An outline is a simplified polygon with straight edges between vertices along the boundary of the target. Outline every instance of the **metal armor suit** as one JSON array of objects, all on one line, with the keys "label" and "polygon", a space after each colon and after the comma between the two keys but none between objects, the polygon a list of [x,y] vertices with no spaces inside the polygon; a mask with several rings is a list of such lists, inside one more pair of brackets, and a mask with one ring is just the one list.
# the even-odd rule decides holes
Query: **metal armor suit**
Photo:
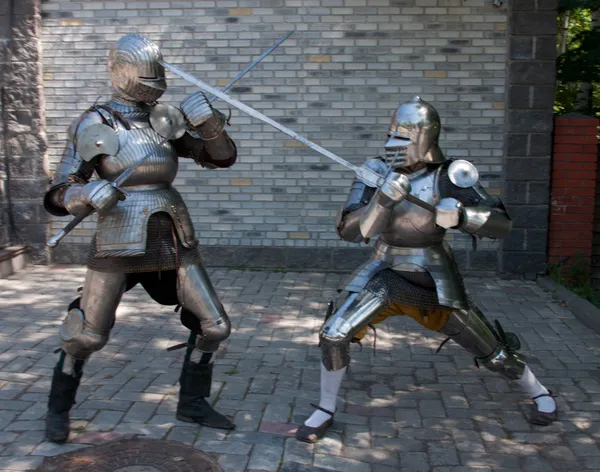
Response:
[{"label": "metal armor suit", "polygon": [[[94,106],[81,115],[69,129],[67,146],[44,202],[48,212],[57,216],[76,215],[90,204],[96,210],[98,217],[97,229],[90,248],[86,278],[81,296],[72,303],[60,331],[62,342],[60,359],[54,373],[46,420],[48,440],[64,442],[69,434],[69,411],[73,404],[85,361],[108,342],[116,310],[124,293],[140,282],[154,300],[163,305],[176,305],[181,308],[181,320],[191,331],[186,358],[180,378],[181,389],[177,414],[179,419],[227,429],[234,428],[229,420],[212,409],[205,399],[210,393],[212,370],[211,356],[230,333],[230,321],[201,263],[201,258],[191,219],[182,197],[172,185],[177,173],[179,157],[189,158],[206,168],[225,168],[234,164],[237,154],[235,145],[224,130],[226,118],[211,107],[202,93],[193,94],[180,104],[180,112],[187,131],[170,129],[168,117],[157,101],[166,90],[165,70],[160,63],[162,56],[156,44],[143,36],[132,34],[123,37],[112,47],[109,57],[109,68],[113,89],[112,99],[105,104]],[[102,154],[85,161],[79,151],[87,145],[85,131],[100,123],[110,127],[118,139],[118,151],[112,155]],[[119,190],[110,184],[121,173],[138,162],[150,152],[151,156],[142,163]],[[99,179],[90,181],[95,171]]]},{"label": "metal armor suit", "polygon": [[[400,106],[393,115],[385,147],[385,157],[366,160],[365,165],[386,179],[380,189],[374,189],[355,179],[348,198],[338,214],[336,225],[339,236],[346,241],[359,243],[377,237],[372,257],[356,271],[341,292],[341,298],[330,306],[328,316],[319,333],[322,354],[321,401],[312,417],[299,429],[296,438],[311,442],[321,437],[332,422],[336,396],[343,374],[350,362],[350,343],[360,341],[369,327],[392,315],[407,315],[429,329],[443,333],[473,355],[477,364],[513,380],[523,379],[525,389],[552,405],[543,411],[535,410],[531,421],[537,424],[548,424],[555,418],[555,406],[546,389],[535,380],[522,355],[516,352],[520,345],[516,335],[504,332],[497,321],[495,329],[477,307],[468,299],[463,282],[450,248],[444,240],[447,229],[455,228],[474,237],[505,238],[511,230],[512,223],[501,200],[490,197],[478,181],[478,172],[472,164],[463,160],[446,160],[438,145],[440,118],[433,106],[416,97]],[[435,207],[435,213],[405,200],[408,193]]]}]

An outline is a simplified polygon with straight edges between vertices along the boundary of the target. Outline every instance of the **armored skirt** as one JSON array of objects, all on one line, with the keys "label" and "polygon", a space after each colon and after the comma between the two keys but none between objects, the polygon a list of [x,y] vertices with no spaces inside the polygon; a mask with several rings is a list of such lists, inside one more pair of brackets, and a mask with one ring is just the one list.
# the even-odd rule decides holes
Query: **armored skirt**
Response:
[{"label": "armored skirt", "polygon": [[147,233],[146,248],[143,254],[131,255],[120,257],[116,254],[109,257],[102,257],[98,255],[96,240],[97,234],[93,237],[88,256],[87,267],[99,272],[117,272],[126,273],[159,272],[177,269],[177,267],[202,263],[202,258],[199,246],[185,247],[182,243],[170,215],[165,212],[157,212],[150,216],[147,225]]}]

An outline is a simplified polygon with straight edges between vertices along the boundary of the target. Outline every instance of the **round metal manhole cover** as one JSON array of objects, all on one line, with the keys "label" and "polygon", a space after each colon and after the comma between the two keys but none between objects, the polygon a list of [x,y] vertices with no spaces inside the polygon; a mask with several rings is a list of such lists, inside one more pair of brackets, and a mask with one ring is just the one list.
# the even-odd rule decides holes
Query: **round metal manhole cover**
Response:
[{"label": "round metal manhole cover", "polygon": [[54,457],[47,457],[36,472],[223,472],[216,459],[192,447],[174,441],[147,439],[132,439],[107,443],[100,446],[86,448]]}]

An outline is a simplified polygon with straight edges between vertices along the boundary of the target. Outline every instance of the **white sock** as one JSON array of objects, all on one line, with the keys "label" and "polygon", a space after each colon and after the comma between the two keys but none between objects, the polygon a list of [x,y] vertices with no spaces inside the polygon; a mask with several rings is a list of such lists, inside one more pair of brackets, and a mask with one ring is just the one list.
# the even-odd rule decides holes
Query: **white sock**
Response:
[{"label": "white sock", "polygon": [[190,362],[198,364],[199,363],[207,364],[212,362],[214,357],[212,352],[207,352],[201,351],[197,349],[194,349],[191,354],[190,357]]},{"label": "white sock", "polygon": [[[320,384],[321,390],[321,394],[319,406],[328,410],[328,411],[335,412],[337,400],[337,396],[344,376],[347,369],[347,367],[334,371],[328,371],[322,363],[321,366],[321,380]],[[331,416],[320,410],[316,410],[304,424],[310,427],[317,427],[321,425],[331,418]]]},{"label": "white sock", "polygon": [[[547,389],[538,381],[532,371],[526,365],[523,375],[518,381],[522,388],[527,392],[529,396],[534,397],[543,394],[549,393]],[[556,410],[556,403],[552,397],[544,396],[534,400],[537,405],[539,411],[550,413]]]}]

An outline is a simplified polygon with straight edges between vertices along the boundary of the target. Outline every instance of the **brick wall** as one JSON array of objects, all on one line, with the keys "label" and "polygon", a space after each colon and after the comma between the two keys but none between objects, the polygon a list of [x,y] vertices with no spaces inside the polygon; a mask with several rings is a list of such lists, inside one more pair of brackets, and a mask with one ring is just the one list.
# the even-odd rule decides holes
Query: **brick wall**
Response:
[{"label": "brick wall", "polygon": [[[222,85],[291,28],[297,30],[291,38],[228,93],[356,164],[380,152],[392,113],[399,103],[418,94],[435,105],[443,120],[441,146],[449,157],[470,159],[479,167],[483,183],[494,196],[500,193],[503,157],[506,48],[505,42],[506,10],[493,8],[491,0],[262,0],[151,2],[81,2],[50,0],[43,3],[44,74],[47,126],[50,148],[49,169],[53,169],[63,149],[66,127],[95,100],[108,98],[109,86],[106,62],[108,46],[121,35],[135,30],[158,41],[166,60],[212,84]],[[277,131],[233,109],[229,132],[239,145],[239,163],[231,169],[207,171],[183,161],[175,183],[188,203],[202,246],[218,246],[220,251],[207,251],[207,259],[231,260],[236,265],[302,266],[323,267],[345,264],[353,268],[364,253],[339,240],[334,230],[334,218],[349,189],[353,174]],[[498,244],[482,242],[477,253],[470,253],[470,240],[457,234],[451,237],[462,267],[496,270]],[[90,219],[70,235],[55,256],[60,260],[81,260],[81,251],[94,230],[94,219]],[[169,74],[170,88],[163,101],[176,104],[196,89]],[[63,218],[52,223],[54,233],[69,220]],[[216,101],[215,106],[226,109],[226,104]]]},{"label": "brick wall", "polygon": [[570,258],[567,263],[573,262],[576,256],[581,256],[586,266],[590,266],[592,254],[593,226],[594,219],[598,150],[598,119],[577,114],[569,114],[555,120],[555,133],[552,165],[550,225],[548,247],[548,262],[555,263],[566,257]]}]

